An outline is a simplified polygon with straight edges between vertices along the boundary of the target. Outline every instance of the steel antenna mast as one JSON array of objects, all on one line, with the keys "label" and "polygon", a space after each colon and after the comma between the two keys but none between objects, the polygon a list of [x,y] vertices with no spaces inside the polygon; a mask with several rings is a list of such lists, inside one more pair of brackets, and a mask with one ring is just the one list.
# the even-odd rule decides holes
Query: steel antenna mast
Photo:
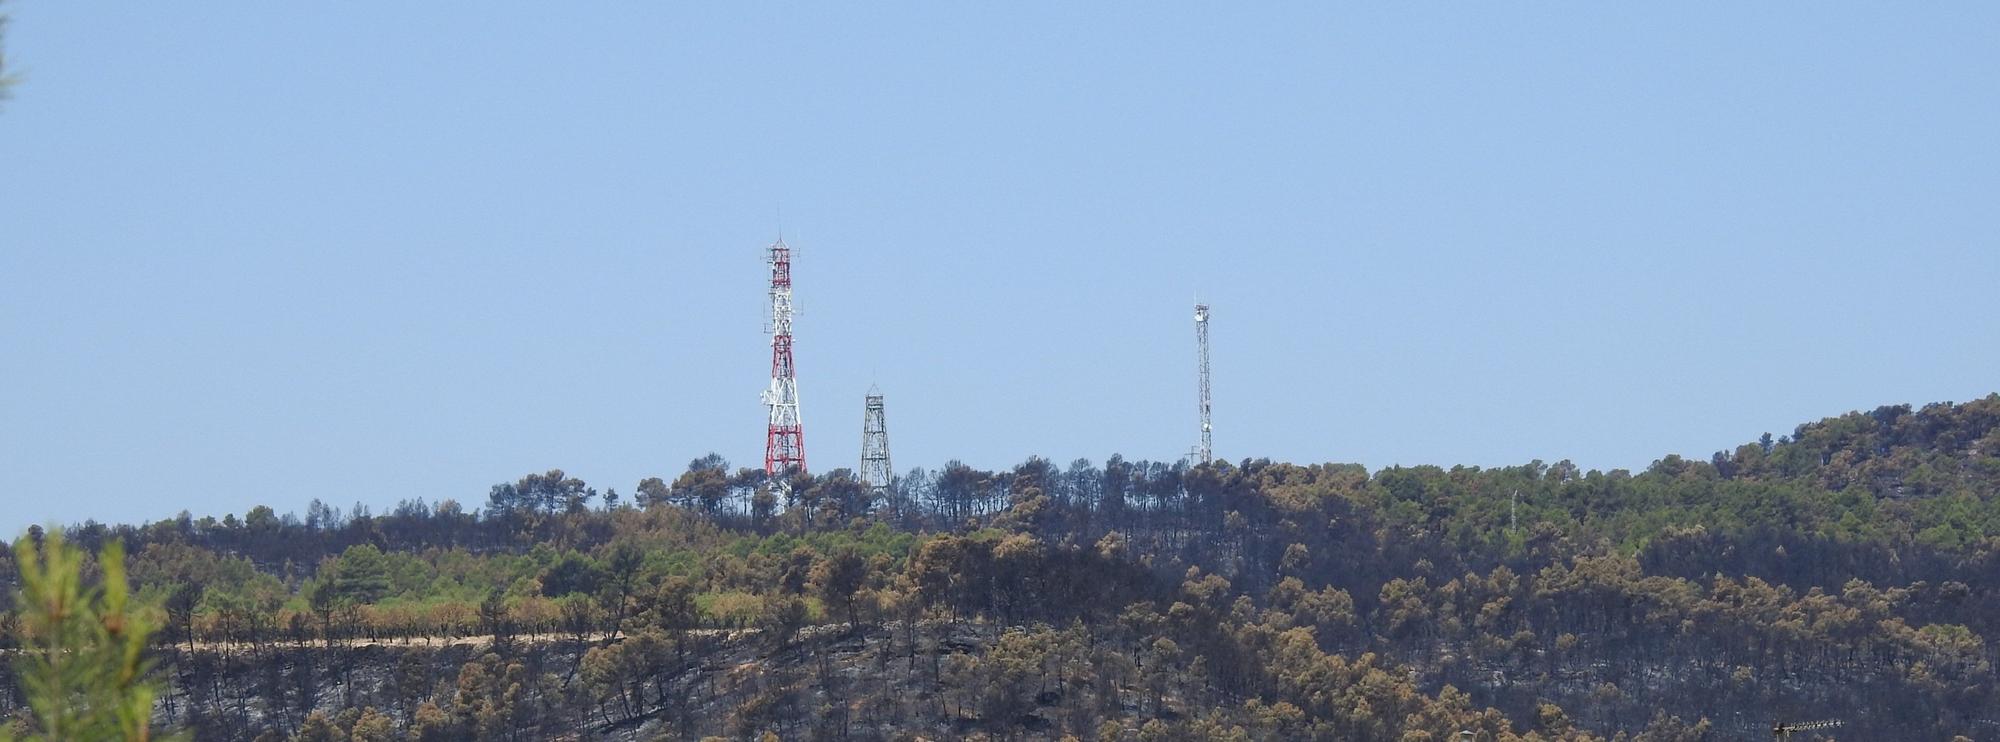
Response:
[{"label": "steel antenna mast", "polygon": [[1798,732],[1813,731],[1838,727],[1843,725],[1842,720],[1823,720],[1821,721],[1786,723],[1781,722],[1774,725],[1772,732],[1774,740],[1790,740],[1793,734]]},{"label": "steel antenna mast", "polygon": [[798,393],[793,359],[791,250],[780,237],[767,250],[767,261],[771,268],[769,295],[772,360],[770,384],[761,396],[768,409],[768,419],[765,464],[766,474],[776,479],[793,471],[804,472],[806,467]]},{"label": "steel antenna mast", "polygon": [[1197,464],[1207,464],[1213,459],[1212,440],[1209,340],[1208,324],[1210,313],[1208,304],[1196,303],[1194,317],[1198,354],[1200,437]]},{"label": "steel antenna mast", "polygon": [[864,400],[864,419],[860,473],[861,482],[877,495],[882,494],[887,488],[893,476],[884,411],[884,396],[872,385]]}]

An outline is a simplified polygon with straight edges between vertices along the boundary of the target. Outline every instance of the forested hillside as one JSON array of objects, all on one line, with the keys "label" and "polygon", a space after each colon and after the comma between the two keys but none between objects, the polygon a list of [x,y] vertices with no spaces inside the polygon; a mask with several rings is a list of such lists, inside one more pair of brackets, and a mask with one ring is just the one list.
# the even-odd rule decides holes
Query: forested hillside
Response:
[{"label": "forested hillside", "polygon": [[[1968,403],[1887,407],[1820,421],[1698,460],[1669,455],[1642,472],[1583,470],[1567,461],[1491,469],[1288,464],[1252,459],[1191,467],[1164,462],[1031,459],[1008,470],[914,469],[877,494],[842,469],[778,482],[710,456],[620,494],[552,470],[494,486],[480,499],[309,508],[302,518],[260,507],[246,514],[64,529],[86,549],[123,542],[134,599],[159,617],[157,722],[204,740],[689,739],[876,739],[957,738],[1447,740],[1563,739],[1728,740],[1766,737],[1776,721],[1840,720],[1822,739],[2000,740],[2000,394]],[[0,690],[0,710],[26,723],[25,691],[11,673]],[[7,618],[0,643],[22,644],[22,624]]]}]

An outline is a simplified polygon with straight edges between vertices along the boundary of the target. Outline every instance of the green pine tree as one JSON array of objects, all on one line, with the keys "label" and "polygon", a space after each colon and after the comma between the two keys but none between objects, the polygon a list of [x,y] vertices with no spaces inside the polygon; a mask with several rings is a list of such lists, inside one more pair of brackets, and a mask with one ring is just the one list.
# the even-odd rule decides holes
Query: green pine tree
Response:
[{"label": "green pine tree", "polygon": [[0,742],[39,740],[122,740],[140,742],[156,739],[149,726],[157,689],[148,678],[152,664],[143,656],[155,626],[129,599],[123,546],[114,542],[104,549],[97,560],[103,579],[92,586],[82,579],[85,554],[52,529],[37,549],[33,539],[23,538],[15,546],[22,584],[17,608],[23,651],[14,668],[28,699],[31,715],[26,735],[0,729]]}]

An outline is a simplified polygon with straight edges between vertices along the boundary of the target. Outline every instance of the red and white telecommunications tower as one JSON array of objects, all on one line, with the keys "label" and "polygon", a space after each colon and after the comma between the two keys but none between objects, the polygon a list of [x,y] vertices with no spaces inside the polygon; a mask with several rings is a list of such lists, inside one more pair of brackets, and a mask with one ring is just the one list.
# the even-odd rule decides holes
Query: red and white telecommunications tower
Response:
[{"label": "red and white telecommunications tower", "polygon": [[791,249],[780,238],[768,248],[768,261],[771,267],[770,300],[770,330],[772,338],[772,364],[770,385],[762,394],[763,403],[769,408],[765,469],[771,477],[779,477],[794,469],[803,473],[806,467],[799,403],[793,358],[791,256]]}]

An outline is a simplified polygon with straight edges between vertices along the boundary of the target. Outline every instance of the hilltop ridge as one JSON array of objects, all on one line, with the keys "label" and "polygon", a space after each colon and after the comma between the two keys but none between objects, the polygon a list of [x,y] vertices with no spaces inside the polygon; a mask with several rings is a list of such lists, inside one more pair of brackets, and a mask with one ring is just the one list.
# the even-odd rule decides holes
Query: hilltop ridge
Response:
[{"label": "hilltop ridge", "polygon": [[301,519],[260,507],[245,515],[68,529],[86,548],[116,538],[130,547],[130,581],[168,626],[156,648],[171,684],[157,717],[206,739],[457,738],[691,738],[708,735],[880,739],[957,737],[1447,739],[1464,729],[1483,739],[1734,739],[1767,732],[1774,721],[1840,716],[1853,739],[1934,739],[1968,735],[2000,700],[1993,672],[2000,616],[2000,394],[1964,403],[1885,407],[1831,417],[1700,460],[1666,455],[1642,472],[1582,471],[1567,461],[1500,467],[1297,465],[1256,459],[1208,464],[1031,459],[1009,470],[916,469],[876,493],[842,469],[778,482],[708,455],[675,477],[645,479],[629,498],[553,470],[493,486],[476,511],[449,500],[341,512],[316,502]]}]

